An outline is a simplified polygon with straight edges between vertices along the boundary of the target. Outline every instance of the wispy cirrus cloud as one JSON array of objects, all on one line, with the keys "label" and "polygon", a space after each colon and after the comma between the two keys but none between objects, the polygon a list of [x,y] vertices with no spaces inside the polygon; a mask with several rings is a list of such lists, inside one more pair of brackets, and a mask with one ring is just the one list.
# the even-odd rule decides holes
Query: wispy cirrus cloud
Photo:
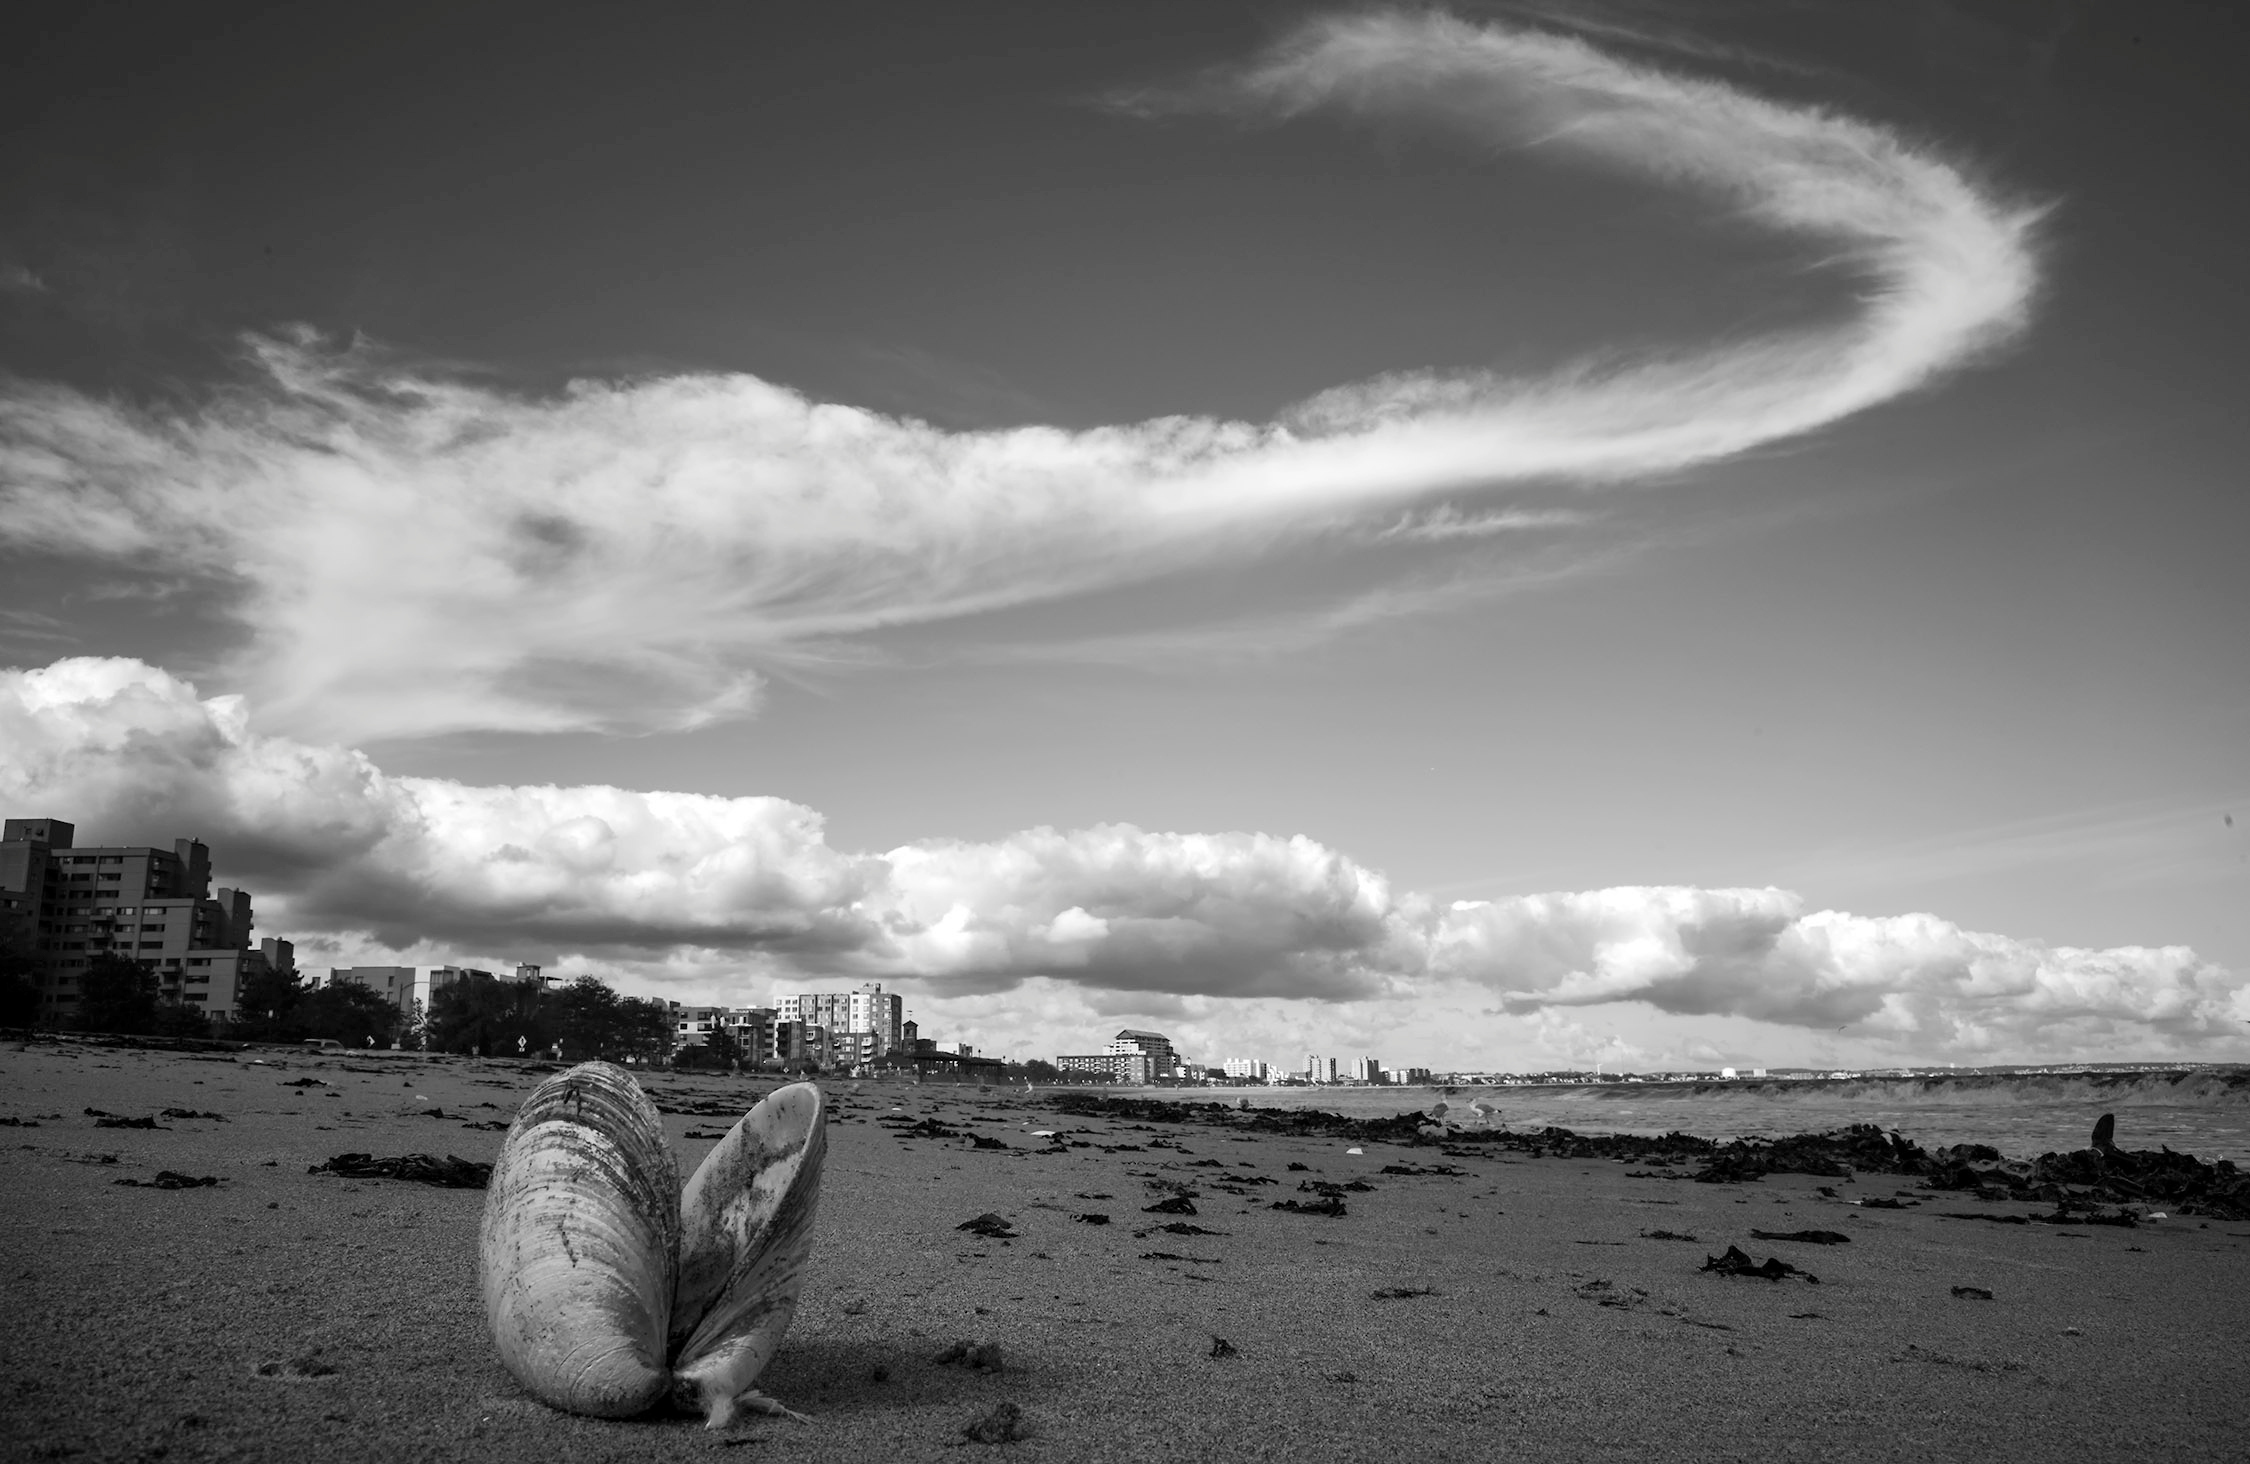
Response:
[{"label": "wispy cirrus cloud", "polygon": [[[223,584],[248,635],[226,671],[280,727],[335,741],[475,729],[685,728],[754,711],[762,669],[826,655],[836,640],[1248,560],[1344,523],[1371,529],[1434,497],[1489,499],[1529,483],[1602,484],[1657,477],[1811,431],[1934,382],[2018,333],[2036,291],[2035,210],[1995,196],[1945,160],[1878,126],[1621,59],[1578,39],[1414,12],[1315,21],[1252,62],[1131,107],[1286,118],[1315,110],[1411,118],[1499,147],[1537,149],[1700,193],[1860,280],[1858,311],[1829,323],[1656,358],[1565,367],[1542,379],[1406,372],[1330,390],[1265,424],[1182,416],[1107,428],[961,431],[811,399],[751,375],[700,373],[579,382],[554,395],[525,394],[290,331],[248,340],[249,378],[190,407],[135,406],[33,381],[0,387],[0,544],[185,568]],[[1424,539],[1511,528],[1505,507],[1418,519]]]},{"label": "wispy cirrus cloud", "polygon": [[[880,852],[831,848],[820,812],[789,800],[587,787],[481,785],[390,775],[360,751],[259,733],[241,697],[200,698],[192,685],[140,662],[78,658],[31,670],[0,670],[0,806],[77,820],[88,841],[159,841],[192,830],[216,848],[225,874],[257,892],[262,928],[435,959],[460,947],[502,955],[559,951],[598,961],[639,989],[736,1002],[806,978],[902,978],[932,1002],[1027,989],[1094,1019],[1103,1011],[1180,1011],[1212,1034],[1251,1032],[1253,1008],[1269,1003],[1267,1040],[1320,1027],[1323,1003],[1351,1015],[1330,1032],[1369,1031],[1409,1013],[1498,1011],[1492,1033],[1547,1012],[1626,1006],[1684,1019],[1728,1018],[1814,1035],[1849,1027],[1855,1041],[1916,1059],[2149,1052],[2225,1056],[2244,1052],[2250,981],[2180,946],[2085,949],[1968,930],[1933,914],[1869,916],[1812,908],[1786,889],[1638,886],[1447,903],[1395,887],[1379,872],[1306,836],[1149,831],[1129,825],[1028,829],[985,841],[925,839]],[[1470,1062],[1475,1042],[1452,1022],[1445,1039]],[[1042,1033],[1048,1051],[1072,1034]]]}]

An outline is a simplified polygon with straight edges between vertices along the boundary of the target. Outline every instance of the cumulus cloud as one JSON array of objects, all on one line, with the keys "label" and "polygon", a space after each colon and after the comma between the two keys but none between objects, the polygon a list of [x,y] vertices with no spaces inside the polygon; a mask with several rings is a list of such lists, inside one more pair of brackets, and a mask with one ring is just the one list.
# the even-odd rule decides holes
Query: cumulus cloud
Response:
[{"label": "cumulus cloud", "polygon": [[1149,832],[1127,825],[1029,830],[986,842],[931,839],[872,854],[829,848],[818,812],[787,800],[581,787],[484,787],[386,774],[361,752],[259,733],[241,697],[200,698],[192,685],[141,662],[81,658],[0,674],[0,805],[15,815],[73,818],[89,840],[157,841],[188,833],[213,844],[223,873],[255,891],[264,929],[403,951],[571,952],[641,988],[741,1003],[786,980],[897,977],[945,1011],[1005,991],[1016,1029],[1030,1001],[1094,1025],[1135,1013],[1179,1019],[1205,1040],[1248,1046],[1251,1027],[1314,1043],[1323,1005],[1356,1033],[1410,1032],[1475,1048],[1471,1013],[1495,1039],[1520,1017],[1547,1046],[1581,1031],[1555,1013],[1624,1006],[1681,1019],[1723,1018],[1824,1035],[1841,1028],[1888,1051],[1917,1055],[2239,1050],[2250,1011],[2250,981],[2178,947],[2087,950],[1965,930],[1933,915],[1865,916],[1811,909],[1786,890],[1632,887],[1440,905],[1307,837]]},{"label": "cumulus cloud", "polygon": [[[1266,552],[1291,535],[1390,519],[1437,495],[1494,495],[1530,481],[1600,484],[1664,474],[1807,432],[1931,382],[2020,330],[2035,290],[2034,212],[1990,195],[1944,160],[1875,125],[1628,62],[1575,39],[1414,13],[1317,21],[1254,62],[1178,94],[1134,98],[1138,111],[1209,109],[1283,117],[1319,109],[1417,118],[1497,147],[1537,149],[1700,192],[1753,224],[1796,238],[1860,282],[1857,311],[1831,323],[1654,359],[1568,367],[1543,380],[1408,372],[1332,390],[1266,424],[1184,416],[1088,430],[961,431],[826,403],[749,375],[705,373],[580,382],[554,395],[523,395],[294,332],[249,340],[250,378],[186,409],[138,406],[36,382],[0,386],[0,544],[185,568],[225,584],[249,635],[226,672],[280,729],[329,742],[464,729],[683,728],[754,711],[761,668],[828,653],[839,637],[1063,596]],[[1421,519],[1409,539],[1469,538],[1522,525],[1491,512]]]}]

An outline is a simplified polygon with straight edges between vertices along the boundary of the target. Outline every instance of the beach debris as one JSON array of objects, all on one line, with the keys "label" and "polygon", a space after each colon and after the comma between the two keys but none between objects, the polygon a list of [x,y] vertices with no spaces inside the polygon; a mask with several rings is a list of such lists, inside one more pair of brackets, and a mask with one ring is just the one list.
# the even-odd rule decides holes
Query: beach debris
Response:
[{"label": "beach debris", "polygon": [[812,1084],[789,1084],[762,1099],[702,1161],[683,1192],[657,1107],[624,1069],[596,1060],[543,1081],[523,1104],[493,1170],[480,1228],[480,1288],[501,1361],[535,1397],[555,1408],[602,1417],[632,1417],[668,1398],[705,1413],[708,1428],[725,1428],[744,1411],[804,1419],[751,1387],[794,1318],[825,1147],[822,1096]]},{"label": "beach debris", "polygon": [[309,1076],[286,1082],[280,1085],[298,1088],[326,1087],[331,1086],[323,1080]]},{"label": "beach debris", "polygon": [[1229,1233],[1205,1228],[1197,1225],[1185,1222],[1173,1222],[1167,1224],[1145,1228],[1134,1232],[1135,1238],[1142,1238],[1152,1234],[1161,1233],[1188,1236],[1223,1236]]},{"label": "beach debris", "polygon": [[960,1434],[967,1442],[994,1445],[1024,1440],[1032,1435],[1030,1425],[1019,1406],[1012,1402],[1002,1401],[991,1410],[963,1427]]},{"label": "beach debris", "polygon": [[970,1137],[974,1148],[980,1150],[1007,1150],[1011,1147],[1000,1139],[973,1133]]},{"label": "beach debris", "polygon": [[1002,1352],[997,1343],[979,1342],[964,1338],[956,1341],[934,1356],[933,1362],[939,1365],[956,1365],[980,1372],[999,1372],[1005,1370]]},{"label": "beach debris", "polygon": [[1690,1233],[1679,1233],[1664,1229],[1639,1231],[1640,1238],[1665,1241],[1698,1242],[1698,1237]]},{"label": "beach debris", "polygon": [[1109,1200],[1114,1198],[1113,1194],[1093,1192],[1076,1192],[1075,1198],[1094,1200]]},{"label": "beach debris", "polygon": [[1179,1262],[1193,1264],[1217,1265],[1223,1263],[1222,1258],[1206,1258],[1159,1251],[1139,1253],[1139,1259],[1163,1262]]},{"label": "beach debris", "polygon": [[[1974,1190],[1991,1198],[2052,1199],[2069,1187],[2110,1202],[2161,1203],[2172,1214],[2250,1221],[2250,1178],[2229,1161],[2206,1163],[2186,1154],[2091,1148],[2024,1161],[2006,1161],[1989,1145],[1957,1145],[1930,1151],[1873,1124],[1856,1124],[1829,1131],[1768,1140],[1747,1138],[1722,1143],[1685,1133],[1584,1135],[1553,1126],[1530,1132],[1495,1127],[1453,1128],[1443,1134],[1444,1145],[1462,1153],[1512,1151],[1538,1157],[1700,1165],[1694,1177],[1711,1183],[1755,1181],[1770,1173],[1799,1173],[1838,1179],[1872,1173],[1915,1176],[1929,1189]],[[1363,1119],[1306,1109],[1232,1108],[1220,1104],[1112,1097],[1089,1093],[1059,1093],[1052,1107],[1075,1116],[1203,1125],[1294,1137],[1412,1145],[1424,1141],[1422,1112]]]},{"label": "beach debris", "polygon": [[494,1166],[447,1155],[442,1159],[419,1153],[395,1157],[380,1157],[357,1152],[337,1155],[322,1163],[308,1168],[310,1174],[328,1173],[355,1179],[385,1178],[405,1180],[452,1188],[486,1188]]},{"label": "beach debris", "polygon": [[983,1237],[999,1239],[1013,1239],[1018,1234],[1012,1227],[1012,1222],[995,1212],[987,1212],[959,1224],[955,1228],[960,1231],[970,1232]]},{"label": "beach debris", "polygon": [[1346,1155],[1364,1155],[1365,1151],[1362,1147],[1352,1147],[1345,1150]]},{"label": "beach debris", "polygon": [[1753,1228],[1750,1233],[1753,1238],[1769,1241],[1779,1241],[1823,1245],[1848,1244],[1852,1237],[1839,1232],[1815,1229],[1786,1232],[1772,1232]]},{"label": "beach debris", "polygon": [[1434,1287],[1408,1287],[1380,1288],[1370,1293],[1371,1299],[1381,1300],[1396,1299],[1409,1299],[1440,1294]]},{"label": "beach debris", "polygon": [[0,1116],[0,1126],[9,1127],[22,1127],[35,1128],[41,1126],[36,1119],[25,1119],[13,1116]]},{"label": "beach debris", "polygon": [[205,1119],[226,1122],[230,1121],[222,1114],[212,1111],[199,1111],[191,1109],[175,1107],[169,1107],[162,1110],[158,1116],[177,1119]]},{"label": "beach debris", "polygon": [[1238,1349],[1225,1338],[1212,1334],[1212,1344],[1207,1354],[1210,1358],[1219,1359],[1239,1356]]},{"label": "beach debris", "polygon": [[1156,1203],[1143,1207],[1143,1213],[1188,1215],[1192,1216],[1199,1213],[1189,1195],[1185,1194],[1175,1194]]},{"label": "beach debris", "polygon": [[1111,1223],[1111,1218],[1107,1213],[1093,1212],[1077,1214],[1073,1217],[1076,1222],[1094,1225],[1107,1225]]},{"label": "beach debris", "polygon": [[176,1190],[203,1187],[216,1187],[221,1180],[214,1176],[197,1177],[169,1170],[160,1170],[153,1179],[145,1180],[122,1178],[112,1181],[116,1185],[167,1190]]},{"label": "beach debris", "polygon": [[152,1116],[134,1117],[112,1116],[99,1117],[96,1122],[97,1128],[151,1130],[168,1129],[168,1126],[158,1124]]},{"label": "beach debris", "polygon": [[1898,1210],[1911,1207],[1919,1207],[1919,1201],[1877,1197],[1862,1198],[1845,1202],[1854,1206],[1871,1209]]},{"label": "beach debris", "polygon": [[1384,1175],[1416,1176],[1466,1177],[1468,1172],[1450,1165],[1417,1166],[1413,1165],[1387,1164],[1380,1171]]},{"label": "beach debris", "polygon": [[1818,1284],[1817,1277],[1775,1257],[1771,1257],[1762,1263],[1755,1262],[1736,1246],[1730,1245],[1723,1256],[1709,1257],[1699,1270],[1729,1276],[1753,1276],[1775,1281],[1791,1275],[1801,1275],[1809,1284]]},{"label": "beach debris", "polygon": [[270,1360],[259,1363],[252,1370],[253,1377],[267,1381],[287,1383],[318,1383],[332,1381],[338,1377],[337,1369],[319,1359],[316,1347],[311,1352],[286,1360]]},{"label": "beach debris", "polygon": [[1291,1200],[1283,1200],[1272,1202],[1269,1209],[1301,1214],[1340,1218],[1347,1214],[1346,1203],[1339,1196],[1326,1196],[1314,1201],[1302,1202]]},{"label": "beach debris", "polygon": [[1935,1212],[1939,1218],[1973,1221],[2010,1225],[2023,1225],[2028,1223],[2028,1217],[2018,1214],[2006,1214],[1971,1212]]},{"label": "beach debris", "polygon": [[1309,1171],[1310,1166],[1300,1162],[1291,1161],[1286,1166],[1287,1171],[1300,1172]]},{"label": "beach debris", "polygon": [[1956,1298],[1990,1301],[1994,1299],[1993,1293],[1988,1289],[1969,1285],[1956,1285],[1951,1287],[1951,1294]]}]

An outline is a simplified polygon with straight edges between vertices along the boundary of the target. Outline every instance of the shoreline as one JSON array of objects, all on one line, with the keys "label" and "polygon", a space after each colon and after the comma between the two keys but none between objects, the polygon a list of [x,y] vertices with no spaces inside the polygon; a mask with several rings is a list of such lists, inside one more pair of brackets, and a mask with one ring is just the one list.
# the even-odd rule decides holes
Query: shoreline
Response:
[{"label": "shoreline", "polygon": [[[0,1338],[0,1431],[29,1457],[470,1460],[533,1464],[582,1455],[667,1461],[744,1444],[775,1458],[824,1460],[981,1458],[962,1430],[1008,1402],[1031,1429],[1010,1457],[1046,1460],[1527,1458],[1808,1457],[2034,1459],[2112,1449],[2217,1457],[2237,1448],[2250,1415],[2234,1361],[2249,1342],[2250,1223],[2182,1217],[2123,1226],[2030,1224],[2053,1203],[1922,1189],[1918,1177],[1864,1171],[1839,1179],[1780,1171],[1716,1183],[1621,1156],[1306,1131],[1073,1103],[974,1086],[828,1083],[830,1150],[803,1307],[760,1387],[816,1421],[751,1420],[721,1436],[676,1416],[613,1423],[558,1414],[529,1399],[495,1360],[476,1297],[474,1246],[483,1192],[306,1172],[342,1152],[495,1157],[504,1121],[543,1074],[439,1056],[402,1067],[345,1056],[216,1054],[38,1044],[0,1051],[0,1114],[39,1125],[0,1128],[0,1239],[19,1325]],[[771,1082],[639,1071],[686,1166]],[[1729,1249],[1796,1268],[1774,1280],[1705,1270]],[[997,1372],[938,1360],[961,1341],[999,1348]],[[217,1183],[172,1191],[123,1185],[169,1170]],[[103,1128],[84,1108],[155,1120],[156,1128]],[[1008,1222],[1000,1238],[957,1228],[989,1212]],[[1185,1190],[1195,1214],[1147,1213]]]}]

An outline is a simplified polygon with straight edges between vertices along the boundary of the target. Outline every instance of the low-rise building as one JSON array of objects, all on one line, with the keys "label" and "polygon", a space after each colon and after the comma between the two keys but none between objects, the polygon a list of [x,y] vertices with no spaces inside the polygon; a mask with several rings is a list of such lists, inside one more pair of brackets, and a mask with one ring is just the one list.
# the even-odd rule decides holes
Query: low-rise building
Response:
[{"label": "low-rise building", "polygon": [[1143,1085],[1151,1084],[1158,1076],[1153,1058],[1147,1052],[1132,1050],[1097,1054],[1064,1055],[1055,1058],[1055,1065],[1064,1076],[1088,1080]]}]

